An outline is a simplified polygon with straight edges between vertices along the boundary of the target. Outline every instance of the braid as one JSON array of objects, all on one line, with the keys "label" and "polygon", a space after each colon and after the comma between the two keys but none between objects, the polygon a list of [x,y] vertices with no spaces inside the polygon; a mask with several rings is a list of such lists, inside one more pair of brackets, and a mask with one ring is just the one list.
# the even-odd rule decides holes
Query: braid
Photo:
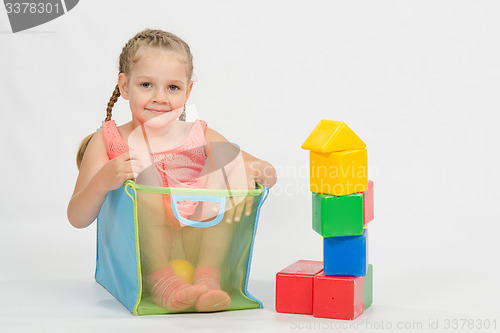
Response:
[{"label": "braid", "polygon": [[117,84],[107,105],[107,111],[105,121],[107,121],[111,120],[112,113],[112,109],[117,100],[120,95],[120,92],[118,84]]}]

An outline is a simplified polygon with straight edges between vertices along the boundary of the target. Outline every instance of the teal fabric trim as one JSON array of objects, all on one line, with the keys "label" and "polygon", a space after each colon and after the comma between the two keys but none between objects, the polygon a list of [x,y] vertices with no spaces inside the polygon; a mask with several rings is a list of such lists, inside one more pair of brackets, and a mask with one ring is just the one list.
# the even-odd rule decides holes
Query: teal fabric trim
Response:
[{"label": "teal fabric trim", "polygon": [[[226,199],[225,197],[213,196],[191,195],[183,195],[171,194],[171,203],[173,212],[176,219],[181,223],[187,226],[199,228],[206,228],[214,226],[218,224],[222,219],[225,213],[225,207]],[[219,204],[219,210],[218,214],[214,219],[210,221],[204,222],[193,221],[186,218],[182,217],[178,210],[177,203],[184,200],[188,201],[207,202],[213,202]]]}]

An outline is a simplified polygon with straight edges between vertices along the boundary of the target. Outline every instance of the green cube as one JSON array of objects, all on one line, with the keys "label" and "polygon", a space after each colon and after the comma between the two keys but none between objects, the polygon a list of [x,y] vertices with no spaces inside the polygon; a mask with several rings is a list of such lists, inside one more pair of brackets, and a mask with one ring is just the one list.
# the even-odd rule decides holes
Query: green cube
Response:
[{"label": "green cube", "polygon": [[355,236],[363,234],[363,196],[360,192],[344,196],[336,196],[312,192],[312,209],[313,215],[312,222],[314,230],[324,237],[332,237]]},{"label": "green cube", "polygon": [[373,300],[373,268],[372,264],[369,264],[365,278],[364,283],[364,308],[365,310],[372,304]]}]

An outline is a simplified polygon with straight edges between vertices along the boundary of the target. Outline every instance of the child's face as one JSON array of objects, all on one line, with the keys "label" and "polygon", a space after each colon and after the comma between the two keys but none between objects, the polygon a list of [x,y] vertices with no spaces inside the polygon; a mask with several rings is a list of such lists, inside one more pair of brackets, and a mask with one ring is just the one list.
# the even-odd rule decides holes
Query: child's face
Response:
[{"label": "child's face", "polygon": [[188,81],[186,70],[186,65],[177,53],[156,48],[148,47],[142,47],[138,52],[139,59],[131,67],[130,76],[120,73],[118,81],[121,95],[128,100],[132,113],[133,120],[136,126],[160,115],[164,118],[171,118],[172,121],[178,118],[182,111],[182,109],[188,98],[192,87],[192,82]]}]

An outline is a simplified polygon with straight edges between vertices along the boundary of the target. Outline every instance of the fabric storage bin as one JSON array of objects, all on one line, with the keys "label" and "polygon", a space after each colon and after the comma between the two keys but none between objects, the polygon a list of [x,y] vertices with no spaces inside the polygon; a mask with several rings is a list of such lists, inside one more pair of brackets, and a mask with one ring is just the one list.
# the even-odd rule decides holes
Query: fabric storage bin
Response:
[{"label": "fabric storage bin", "polygon": [[[225,228],[222,219],[225,211],[224,207],[226,200],[253,198],[251,214],[247,217],[243,212],[240,222],[231,222],[231,241],[221,269],[221,289],[227,292],[231,298],[231,302],[227,310],[262,308],[262,303],[248,293],[247,287],[253,243],[260,209],[268,194],[268,188],[263,188],[259,183],[257,189],[245,191],[241,190],[197,189],[167,188],[140,185],[128,180],[123,186],[116,190],[109,192],[103,204],[97,219],[97,254],[95,279],[127,308],[135,315],[177,313],[154,303],[145,282],[143,261],[147,258],[147,248],[151,248],[151,240],[147,241],[145,234],[155,235],[155,228],[151,233],[149,224],[154,225],[150,219],[163,219],[161,210],[155,211],[167,201],[171,203],[171,211],[181,223],[173,226],[166,224],[161,226],[167,234],[199,234],[211,228]],[[178,203],[187,201],[210,202],[219,202],[219,212],[215,218],[206,222],[191,221],[182,217],[177,210]],[[174,252],[179,253],[196,267],[198,242],[184,242],[184,238],[171,237],[172,245],[176,247]],[[194,309],[188,309],[180,312],[198,312]]]}]

